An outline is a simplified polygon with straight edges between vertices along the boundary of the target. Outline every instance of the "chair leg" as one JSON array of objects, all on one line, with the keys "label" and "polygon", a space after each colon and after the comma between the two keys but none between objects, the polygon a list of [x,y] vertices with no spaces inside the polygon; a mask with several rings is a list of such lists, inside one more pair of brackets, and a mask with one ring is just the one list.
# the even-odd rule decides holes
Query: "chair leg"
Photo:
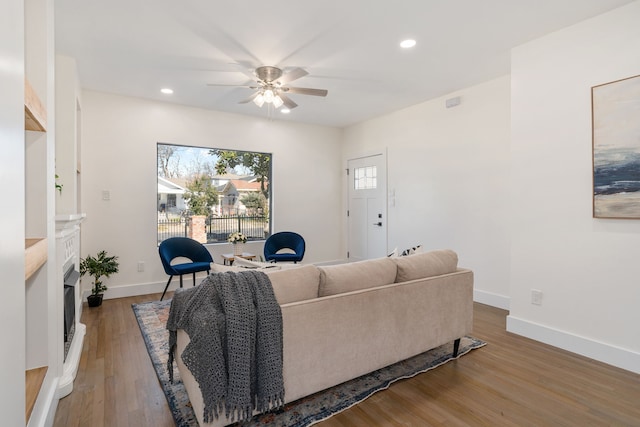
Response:
[{"label": "chair leg", "polygon": [[196,274],[194,271],[193,276],[193,286],[197,285],[196,284]]},{"label": "chair leg", "polygon": [[168,281],[163,292],[161,298],[161,302],[163,298],[164,297],[166,292],[173,277],[174,276],[170,276]]},{"label": "chair leg", "polygon": [[183,288],[183,278],[181,274],[180,277],[180,288]]}]

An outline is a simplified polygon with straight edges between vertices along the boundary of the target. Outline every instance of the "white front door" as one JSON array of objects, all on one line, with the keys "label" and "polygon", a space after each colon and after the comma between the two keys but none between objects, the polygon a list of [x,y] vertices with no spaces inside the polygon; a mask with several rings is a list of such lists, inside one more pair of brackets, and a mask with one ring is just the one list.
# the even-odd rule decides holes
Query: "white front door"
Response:
[{"label": "white front door", "polygon": [[386,256],[387,244],[386,157],[384,153],[376,155],[348,160],[348,256],[350,260],[355,261]]}]

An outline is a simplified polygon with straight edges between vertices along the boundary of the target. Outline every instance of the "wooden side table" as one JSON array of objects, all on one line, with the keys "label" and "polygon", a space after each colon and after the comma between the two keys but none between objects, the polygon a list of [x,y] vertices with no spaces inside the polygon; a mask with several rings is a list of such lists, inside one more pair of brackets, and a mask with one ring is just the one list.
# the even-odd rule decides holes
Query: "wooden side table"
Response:
[{"label": "wooden side table", "polygon": [[235,257],[239,257],[248,260],[254,260],[256,259],[256,255],[251,253],[243,252],[242,255],[235,255],[232,253],[226,254],[222,254],[223,262],[224,265],[229,265],[229,266],[233,265],[233,263],[235,259]]}]

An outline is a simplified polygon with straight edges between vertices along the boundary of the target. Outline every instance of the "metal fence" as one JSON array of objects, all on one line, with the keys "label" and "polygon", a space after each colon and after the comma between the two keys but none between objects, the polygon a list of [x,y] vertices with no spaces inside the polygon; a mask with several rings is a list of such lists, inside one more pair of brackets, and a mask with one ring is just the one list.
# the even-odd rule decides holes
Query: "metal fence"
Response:
[{"label": "metal fence", "polygon": [[173,237],[186,237],[188,234],[188,223],[187,218],[180,218],[170,219],[158,218],[157,231],[158,244],[167,239]]},{"label": "metal fence", "polygon": [[[205,221],[205,229],[207,236],[207,243],[218,243],[227,242],[228,234],[238,231],[244,234],[250,240],[261,240],[267,238],[269,231],[269,219],[261,216],[235,216],[209,216]],[[177,218],[158,218],[158,244],[164,240],[173,237],[186,237],[189,235],[190,217],[181,217]]]}]

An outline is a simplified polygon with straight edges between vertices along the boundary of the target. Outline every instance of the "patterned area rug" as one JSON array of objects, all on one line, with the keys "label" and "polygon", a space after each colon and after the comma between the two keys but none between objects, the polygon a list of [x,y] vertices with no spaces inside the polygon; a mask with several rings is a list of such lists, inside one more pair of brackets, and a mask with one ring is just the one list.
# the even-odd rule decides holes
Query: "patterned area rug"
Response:
[{"label": "patterned area rug", "polygon": [[[449,343],[422,354],[347,382],[311,396],[288,404],[281,410],[257,416],[241,426],[257,427],[266,425],[286,427],[302,427],[309,426],[332,416],[364,400],[376,392],[387,388],[395,381],[411,377],[439,366],[453,359],[452,355],[453,345]],[[197,427],[198,423],[181,380],[178,369],[174,368],[174,383],[169,382],[166,366],[168,357],[168,332],[165,327],[170,305],[170,300],[133,304],[133,310],[137,318],[146,346],[171,410],[177,426],[182,427]],[[484,346],[486,342],[470,337],[464,337],[460,343],[459,357],[474,349]]]}]

